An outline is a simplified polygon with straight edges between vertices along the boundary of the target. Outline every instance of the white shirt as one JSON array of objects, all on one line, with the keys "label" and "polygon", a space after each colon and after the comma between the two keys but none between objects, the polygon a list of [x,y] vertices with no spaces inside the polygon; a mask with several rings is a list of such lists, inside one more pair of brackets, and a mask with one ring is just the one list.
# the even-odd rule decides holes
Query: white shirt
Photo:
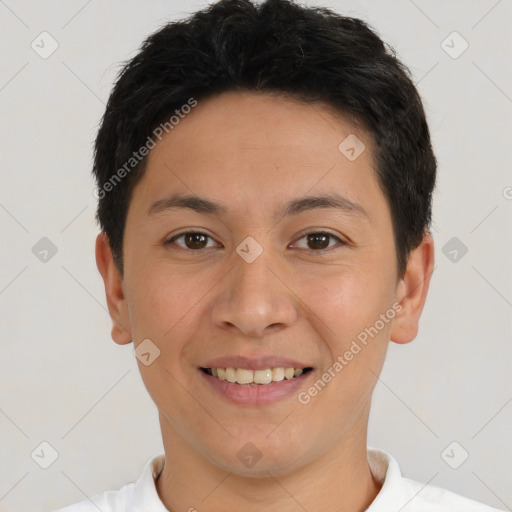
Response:
[{"label": "white shirt", "polygon": [[[501,512],[496,509],[443,489],[431,485],[427,485],[402,477],[397,461],[389,453],[379,450],[368,448],[368,459],[371,471],[375,479],[382,483],[382,488],[366,512]],[[155,479],[163,469],[165,459],[163,453],[149,460],[146,464],[142,473],[136,482],[127,484],[117,491],[108,491],[76,504],[58,510],[53,512],[98,512],[98,508],[103,512],[169,512],[162,503],[158,495],[155,484]]]}]

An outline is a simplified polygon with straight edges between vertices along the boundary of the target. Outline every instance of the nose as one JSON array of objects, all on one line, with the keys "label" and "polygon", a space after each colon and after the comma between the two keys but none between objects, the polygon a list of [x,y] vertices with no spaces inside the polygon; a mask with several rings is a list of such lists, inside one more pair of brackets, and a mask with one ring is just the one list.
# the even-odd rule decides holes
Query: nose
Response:
[{"label": "nose", "polygon": [[246,337],[262,338],[271,331],[276,332],[293,324],[298,319],[297,306],[299,299],[293,294],[289,274],[276,263],[269,251],[265,251],[254,261],[249,263],[235,254],[233,270],[226,275],[221,284],[222,288],[212,307],[211,314],[211,321],[220,328],[236,331]]}]

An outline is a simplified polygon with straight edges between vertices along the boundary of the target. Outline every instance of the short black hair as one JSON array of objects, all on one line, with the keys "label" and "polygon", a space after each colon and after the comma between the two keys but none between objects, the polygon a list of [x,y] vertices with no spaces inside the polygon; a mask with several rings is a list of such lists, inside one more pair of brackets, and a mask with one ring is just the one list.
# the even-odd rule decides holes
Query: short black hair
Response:
[{"label": "short black hair", "polygon": [[372,154],[380,187],[390,207],[397,258],[397,275],[403,277],[410,252],[417,247],[430,228],[433,190],[435,185],[436,164],[422,102],[407,68],[397,59],[395,51],[388,45],[362,20],[340,15],[326,8],[301,6],[289,0],[267,0],[259,4],[248,0],[222,0],[197,12],[185,19],[168,23],[147,38],[134,58],[125,63],[118,75],[106,107],[95,143],[93,171],[97,182],[98,205],[96,219],[107,236],[117,268],[123,275],[123,238],[127,214],[133,189],[144,174],[147,150],[163,122],[169,132],[175,119],[201,99],[232,91],[280,93],[303,102],[322,102],[362,126],[372,139]]}]

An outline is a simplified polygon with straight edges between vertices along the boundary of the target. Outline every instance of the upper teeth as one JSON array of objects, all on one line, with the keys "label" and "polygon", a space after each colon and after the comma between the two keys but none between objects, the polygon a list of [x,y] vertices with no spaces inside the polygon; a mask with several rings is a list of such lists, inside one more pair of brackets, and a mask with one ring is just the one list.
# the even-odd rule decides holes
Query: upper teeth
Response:
[{"label": "upper teeth", "polygon": [[236,368],[212,368],[210,369],[213,376],[221,380],[227,380],[228,382],[242,384],[267,384],[285,379],[290,379],[299,376],[303,373],[303,369],[299,368],[295,369],[291,367],[289,368],[278,367],[278,368],[255,370]]}]

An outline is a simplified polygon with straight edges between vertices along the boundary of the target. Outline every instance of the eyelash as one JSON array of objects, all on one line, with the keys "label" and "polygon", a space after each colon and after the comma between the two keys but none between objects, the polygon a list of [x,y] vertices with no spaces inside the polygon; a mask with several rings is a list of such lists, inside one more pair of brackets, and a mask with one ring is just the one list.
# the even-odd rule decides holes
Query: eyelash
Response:
[{"label": "eyelash", "polygon": [[[313,234],[320,235],[326,235],[330,237],[330,239],[336,239],[339,243],[339,247],[346,245],[348,243],[337,236],[327,231],[319,230],[321,231],[310,231],[302,235],[298,240],[300,240],[308,236]],[[188,234],[195,234],[202,235],[212,240],[214,239],[207,234],[203,232],[199,231],[186,231],[173,236],[173,237],[163,242],[165,246],[170,245],[179,239]],[[186,251],[197,252],[201,252],[208,249],[212,249],[208,247],[200,249],[190,249],[185,247],[177,246]],[[322,253],[333,249],[333,247],[327,247],[327,248],[315,250],[314,249],[310,249],[311,252],[316,253]]]}]

